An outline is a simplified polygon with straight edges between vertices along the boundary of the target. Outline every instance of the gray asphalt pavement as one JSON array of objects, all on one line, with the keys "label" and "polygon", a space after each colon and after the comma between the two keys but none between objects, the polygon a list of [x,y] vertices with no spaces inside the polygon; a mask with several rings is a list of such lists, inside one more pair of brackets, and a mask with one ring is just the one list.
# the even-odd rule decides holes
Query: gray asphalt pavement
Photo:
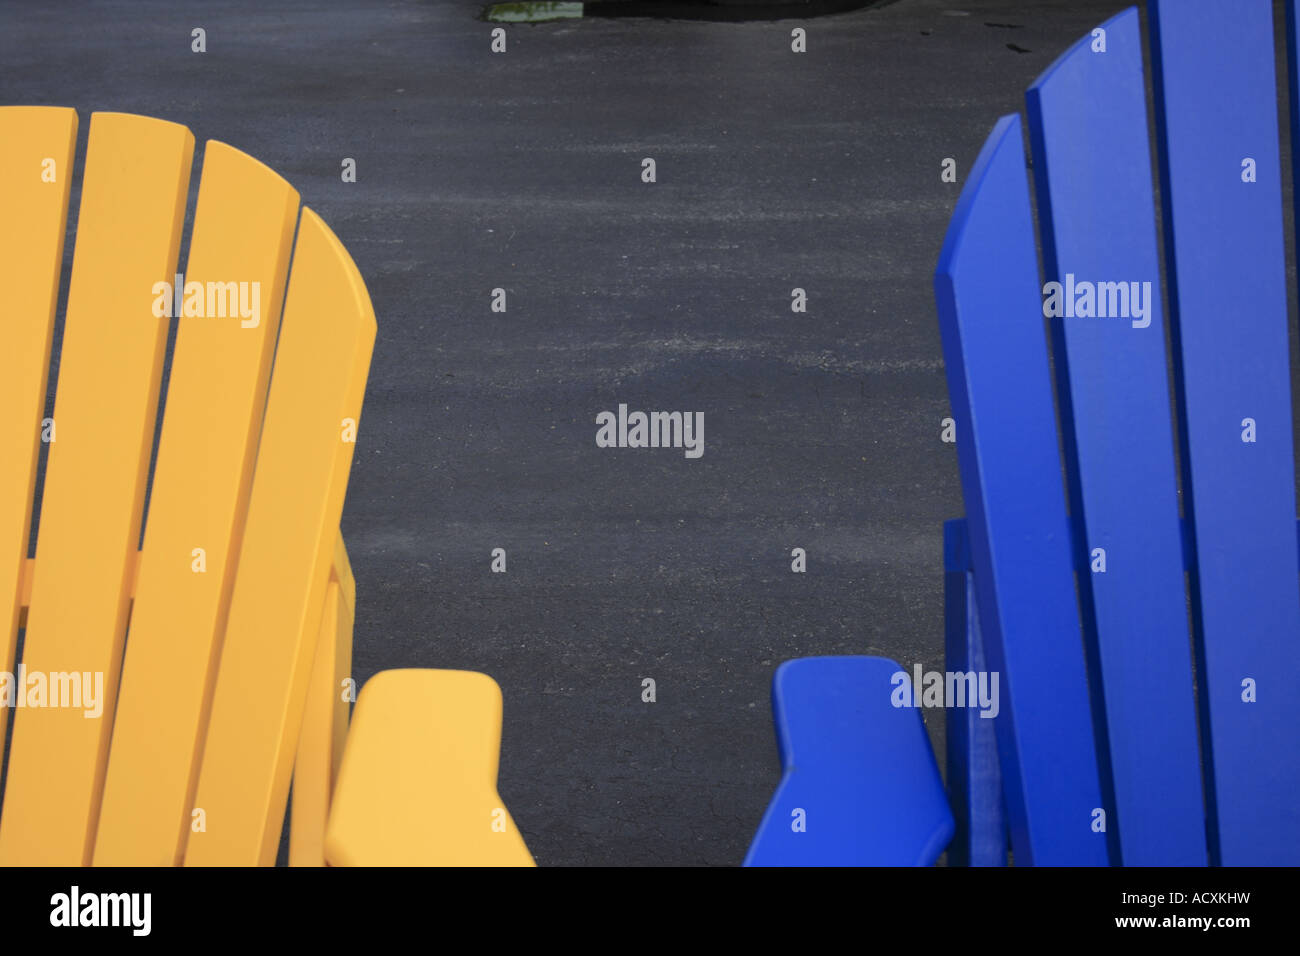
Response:
[{"label": "gray asphalt pavement", "polygon": [[[73,105],[85,121],[91,110],[133,111],[175,121],[255,155],[292,182],[353,253],[374,301],[379,331],[343,525],[358,580],[355,677],[394,667],[467,668],[492,674],[506,696],[500,791],[540,864],[739,864],[779,774],[768,699],[772,673],[783,659],[813,654],[877,654],[942,668],[942,520],[962,514],[954,447],[939,440],[948,402],[930,277],[964,176],[997,116],[1023,108],[1023,90],[1069,43],[1127,4],[1107,1],[914,0],[802,22],[718,23],[639,19],[579,20],[507,28],[507,52],[494,54],[478,2],[106,3],[0,5],[0,103]],[[703,412],[706,450],[597,448],[595,416],[623,402],[632,410]],[[790,30],[807,29],[807,54],[791,53]],[[790,572],[794,547],[807,549],[807,573]],[[191,53],[190,31],[206,29],[207,53]],[[506,549],[507,573],[489,571],[492,549]],[[940,181],[944,158],[957,160],[958,184]],[[357,183],[340,181],[342,158],[356,159]],[[793,288],[807,290],[807,313],[791,312]],[[491,311],[492,289],[506,289],[506,312]],[[656,681],[657,702],[642,703],[642,679]],[[657,182],[641,182],[645,157],[655,159]],[[929,716],[932,738],[942,748],[942,716]]]}]

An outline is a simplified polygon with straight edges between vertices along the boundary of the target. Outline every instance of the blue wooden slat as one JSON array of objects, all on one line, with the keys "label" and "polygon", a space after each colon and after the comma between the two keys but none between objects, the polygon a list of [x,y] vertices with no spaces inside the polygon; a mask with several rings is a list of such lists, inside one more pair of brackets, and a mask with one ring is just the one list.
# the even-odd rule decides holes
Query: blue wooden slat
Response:
[{"label": "blue wooden slat", "polygon": [[999,121],[974,166],[955,211],[936,273],[935,285],[951,403],[959,437],[958,450],[982,634],[989,667],[1001,673],[1002,700],[996,728],[1007,812],[1016,864],[1106,864],[1106,836],[1093,830],[1094,811],[1102,806],[1059,458],[1041,295],[1019,117],[1008,116]]},{"label": "blue wooden slat", "polygon": [[[1087,308],[1094,315],[1064,315],[1051,318],[1072,518],[1082,552],[1077,555],[1081,607],[1090,659],[1097,734],[1110,745],[1100,748],[1103,791],[1114,810],[1107,829],[1121,849],[1115,861],[1130,865],[1204,865],[1208,860],[1170,405],[1140,29],[1138,12],[1131,8],[1103,24],[1105,47],[1087,36],[1053,64],[1028,91],[1027,100],[1046,277],[1070,289],[1117,289]],[[1093,572],[1089,558],[1098,547],[1104,551],[1105,571]]]},{"label": "blue wooden slat", "polygon": [[894,662],[880,657],[808,657],[782,663],[774,677],[772,699],[783,776],[745,859],[746,866],[835,865],[930,865],[938,858],[953,835],[954,821],[919,709],[894,706],[895,676],[903,670]]},{"label": "blue wooden slat", "polygon": [[[1267,0],[1154,2],[1152,28],[1172,322],[1182,407],[1184,505],[1194,522],[1193,625],[1202,685],[1202,735],[1211,742],[1206,757],[1211,860],[1228,865],[1300,862],[1300,768],[1295,741],[1300,722],[1300,569],[1294,537],[1295,501],[1282,210],[1271,3]],[[1257,442],[1242,442],[1244,418],[1256,422]],[[1244,702],[1243,681],[1257,682],[1256,702]],[[1243,182],[1243,160],[1254,160],[1256,182]]]},{"label": "blue wooden slat", "polygon": [[[1007,862],[1007,841],[994,720],[981,717],[977,708],[950,706],[946,712],[947,784],[957,829],[948,851],[948,866],[1005,866]],[[978,622],[973,576],[969,569],[969,548],[964,518],[944,523],[945,567],[945,658],[947,671],[961,673],[985,671],[987,667]]]}]

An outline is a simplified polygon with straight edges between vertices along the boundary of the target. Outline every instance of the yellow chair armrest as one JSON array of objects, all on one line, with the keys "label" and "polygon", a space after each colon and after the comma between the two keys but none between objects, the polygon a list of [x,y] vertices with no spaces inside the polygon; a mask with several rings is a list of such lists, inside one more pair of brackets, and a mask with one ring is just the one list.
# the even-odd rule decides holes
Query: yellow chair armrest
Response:
[{"label": "yellow chair armrest", "polygon": [[325,841],[325,860],[332,865],[395,866],[532,866],[534,861],[496,790],[502,719],[502,694],[494,679],[468,671],[404,669],[379,672],[364,686],[357,700],[332,801]]}]

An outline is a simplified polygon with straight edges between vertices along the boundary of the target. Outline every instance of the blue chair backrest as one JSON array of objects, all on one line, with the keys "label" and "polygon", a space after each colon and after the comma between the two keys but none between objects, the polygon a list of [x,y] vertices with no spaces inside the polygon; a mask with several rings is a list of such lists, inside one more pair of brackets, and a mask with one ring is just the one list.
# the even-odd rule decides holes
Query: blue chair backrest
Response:
[{"label": "blue chair backrest", "polygon": [[[979,620],[991,669],[1003,671],[1004,702],[997,732],[1008,824],[1017,863],[1234,864],[1300,863],[1300,584],[1272,11],[1270,0],[1164,0],[1149,7],[1168,302],[1161,302],[1161,264],[1138,12],[1122,12],[1066,53],[1029,89],[1028,110],[1044,269],[1040,282],[1019,120],[1001,119],[968,178],[937,269],[936,289],[958,445]],[[1290,46],[1296,46],[1295,0],[1290,0]]]}]

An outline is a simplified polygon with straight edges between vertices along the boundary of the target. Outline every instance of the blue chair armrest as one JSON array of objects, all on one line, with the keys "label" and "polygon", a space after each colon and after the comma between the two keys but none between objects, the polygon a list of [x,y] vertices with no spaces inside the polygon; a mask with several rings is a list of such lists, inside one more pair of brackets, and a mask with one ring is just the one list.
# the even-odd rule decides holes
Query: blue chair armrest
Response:
[{"label": "blue chair armrest", "polygon": [[940,774],[918,707],[894,706],[904,696],[895,689],[910,678],[897,663],[877,656],[808,657],[782,663],[773,679],[773,713],[784,774],[747,854],[745,866],[933,865],[952,837],[955,825]]}]

